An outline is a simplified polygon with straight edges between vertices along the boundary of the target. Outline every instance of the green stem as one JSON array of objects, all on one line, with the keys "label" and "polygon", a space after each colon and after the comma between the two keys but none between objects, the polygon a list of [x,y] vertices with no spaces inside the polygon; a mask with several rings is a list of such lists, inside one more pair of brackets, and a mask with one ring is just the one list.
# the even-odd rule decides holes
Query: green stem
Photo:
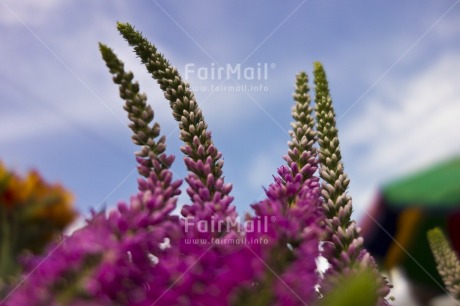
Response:
[{"label": "green stem", "polygon": [[17,268],[14,261],[12,254],[12,243],[11,239],[12,239],[11,225],[7,219],[6,212],[2,209],[0,210],[1,218],[1,225],[2,223],[1,229],[0,244],[1,248],[0,253],[0,279],[3,279],[5,281],[16,272]]}]

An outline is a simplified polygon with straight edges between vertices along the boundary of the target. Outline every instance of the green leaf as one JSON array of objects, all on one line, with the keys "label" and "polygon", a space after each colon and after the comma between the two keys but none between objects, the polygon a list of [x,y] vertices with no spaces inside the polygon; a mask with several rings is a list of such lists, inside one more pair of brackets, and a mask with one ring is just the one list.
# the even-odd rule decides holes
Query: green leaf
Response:
[{"label": "green leaf", "polygon": [[320,299],[318,306],[375,306],[378,298],[377,295],[378,286],[376,281],[375,274],[368,270],[365,270],[350,277],[343,277],[343,280],[340,285],[327,294],[324,298]]}]

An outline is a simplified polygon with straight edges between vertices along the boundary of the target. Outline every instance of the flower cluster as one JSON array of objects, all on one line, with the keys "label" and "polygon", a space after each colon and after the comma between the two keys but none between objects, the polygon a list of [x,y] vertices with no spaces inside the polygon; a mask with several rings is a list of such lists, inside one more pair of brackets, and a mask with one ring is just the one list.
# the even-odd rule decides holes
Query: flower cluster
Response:
[{"label": "flower cluster", "polygon": [[[324,88],[325,76],[318,68],[315,73],[318,132],[314,129],[315,123],[306,73],[297,75],[292,114],[294,120],[285,164],[279,168],[273,182],[266,190],[266,198],[252,205],[254,212],[241,223],[232,202],[232,185],[224,181],[222,155],[213,142],[202,113],[190,88],[182,79],[178,72],[155,47],[129,24],[118,24],[119,31],[131,46],[162,89],[178,122],[184,144],[181,150],[185,155],[184,162],[189,172],[185,179],[191,204],[182,206],[181,216],[174,215],[182,181],[173,179],[172,166],[175,157],[166,154],[166,138],[160,135],[160,126],[153,121],[154,114],[132,73],[124,71],[124,65],[109,47],[100,43],[100,51],[125,104],[134,143],[141,148],[136,154],[139,175],[138,192],[128,203],[120,202],[115,210],[107,212],[93,212],[86,225],[71,235],[51,243],[43,255],[30,255],[21,257],[24,271],[0,302],[7,305],[306,305],[318,302],[320,296],[317,287],[332,297],[322,301],[333,301],[344,289],[336,286],[339,279],[345,277],[366,283],[371,291],[359,302],[365,304],[386,303],[384,298],[388,292],[385,282],[378,276],[372,259],[362,247],[359,231],[350,220],[351,202],[345,193],[348,182],[341,163],[332,105]],[[324,254],[332,266],[323,281],[315,263],[320,255],[320,241],[325,237]],[[317,132],[320,144],[319,155],[316,146]],[[208,230],[217,224],[219,230]],[[318,168],[322,181],[316,176]]]},{"label": "flower cluster", "polygon": [[434,228],[428,232],[428,240],[437,265],[437,269],[442,278],[447,289],[452,296],[458,300],[460,300],[460,259],[447,240],[443,232],[438,228]]}]

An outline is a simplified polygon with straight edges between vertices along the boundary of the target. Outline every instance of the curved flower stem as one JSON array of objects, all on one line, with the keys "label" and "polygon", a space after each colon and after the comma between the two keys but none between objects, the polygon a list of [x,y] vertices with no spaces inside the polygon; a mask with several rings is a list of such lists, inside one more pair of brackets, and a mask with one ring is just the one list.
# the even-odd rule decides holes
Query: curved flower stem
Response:
[{"label": "curved flower stem", "polygon": [[[160,164],[160,168],[169,168],[172,161],[166,160],[164,162],[157,159],[165,150],[165,138],[163,135],[157,143],[154,139],[159,136],[160,130],[159,124],[155,122],[151,128],[150,125],[154,117],[154,113],[150,105],[146,103],[147,99],[146,95],[139,92],[139,84],[133,81],[133,76],[132,72],[125,72],[123,62],[119,60],[111,49],[103,44],[99,44],[100,51],[105,62],[110,71],[113,75],[113,80],[119,87],[120,97],[125,100],[124,109],[128,112],[128,117],[131,122],[129,126],[133,133],[132,140],[137,145],[142,146],[142,150],[135,154],[144,159],[147,168],[153,168],[153,164],[156,159]],[[143,176],[148,177],[149,173],[145,167],[139,167],[139,173]]]},{"label": "curved flower stem", "polygon": [[[221,158],[222,154],[217,150],[211,138],[211,133],[207,131],[207,125],[193,93],[192,93],[188,84],[184,82],[178,72],[153,45],[129,24],[118,23],[118,29],[122,35],[134,49],[136,53],[164,92],[165,97],[169,100],[173,113],[174,118],[178,121],[181,132],[180,137],[186,143],[180,150],[186,155],[185,162],[187,169],[191,172],[186,179],[190,187],[187,191],[193,203],[201,209],[210,210],[214,213],[235,217],[234,208],[229,206],[233,199],[229,194],[232,188],[232,184],[225,184],[222,174],[223,161]],[[192,209],[187,209],[182,212],[186,215],[192,215],[196,212]]]},{"label": "curved flower stem", "polygon": [[177,199],[173,198],[180,193],[179,187],[182,181],[172,182],[172,173],[169,169],[174,161],[174,156],[164,154],[166,147],[164,135],[158,141],[154,140],[160,135],[160,127],[158,123],[151,124],[154,118],[154,112],[150,105],[146,103],[147,99],[146,95],[139,92],[139,86],[137,82],[133,82],[133,73],[124,71],[124,65],[110,48],[102,44],[99,44],[101,54],[106,64],[113,76],[114,83],[119,84],[120,97],[125,100],[124,109],[128,112],[128,117],[131,122],[129,126],[133,132],[132,141],[143,148],[136,154],[139,165],[137,170],[141,175],[147,178],[147,181],[139,180],[139,190],[144,191],[149,190],[155,194],[155,187],[164,190],[162,203],[166,203],[169,200],[173,201],[171,206],[175,206]]}]

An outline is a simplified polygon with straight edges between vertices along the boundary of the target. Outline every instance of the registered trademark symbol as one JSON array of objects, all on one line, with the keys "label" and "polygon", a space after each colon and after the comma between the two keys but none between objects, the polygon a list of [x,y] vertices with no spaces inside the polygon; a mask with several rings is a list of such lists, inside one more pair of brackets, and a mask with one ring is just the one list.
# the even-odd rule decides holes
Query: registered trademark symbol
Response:
[{"label": "registered trademark symbol", "polygon": [[273,69],[271,70],[276,69],[276,64],[275,63],[271,63],[270,66],[270,68]]},{"label": "registered trademark symbol", "polygon": [[270,218],[272,222],[275,222],[276,220],[276,216],[271,216],[271,218]]}]

